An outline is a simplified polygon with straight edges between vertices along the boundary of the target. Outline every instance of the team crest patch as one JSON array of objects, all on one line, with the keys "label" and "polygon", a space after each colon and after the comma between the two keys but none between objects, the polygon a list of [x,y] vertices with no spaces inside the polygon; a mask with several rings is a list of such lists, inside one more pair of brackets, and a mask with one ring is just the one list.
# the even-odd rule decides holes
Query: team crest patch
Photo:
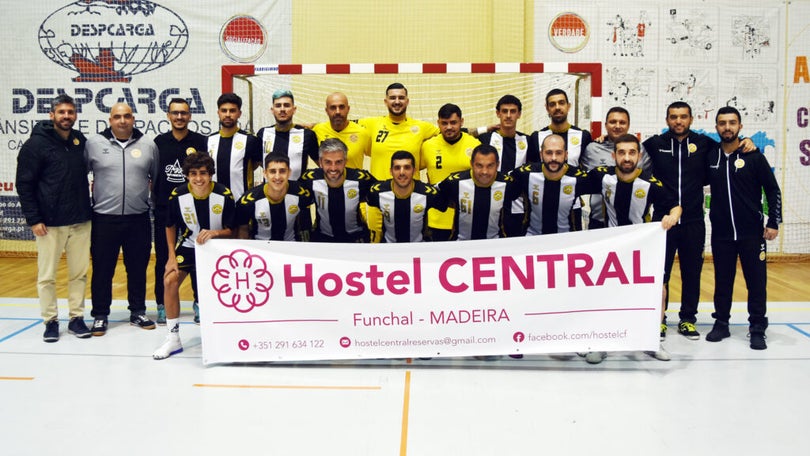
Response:
[{"label": "team crest patch", "polygon": [[697,147],[695,144],[691,144],[691,142],[688,146],[688,152],[691,154],[696,152],[697,151]]},{"label": "team crest patch", "polygon": [[358,191],[355,189],[350,189],[347,193],[347,197],[350,199],[355,199],[358,195]]},{"label": "team crest patch", "polygon": [[465,152],[468,157],[471,157],[472,153],[472,148],[467,148]]},{"label": "team crest patch", "polygon": [[292,139],[293,142],[295,143],[299,143],[303,140],[302,139],[300,136],[293,136]]},{"label": "team crest patch", "polygon": [[503,198],[503,193],[500,191],[495,191],[493,195],[493,199],[496,201],[501,201]]},{"label": "team crest patch", "polygon": [[355,143],[358,141],[358,137],[357,134],[351,134],[349,137],[350,142]]},{"label": "team crest patch", "polygon": [[521,141],[517,143],[517,148],[521,150],[523,150],[527,148],[527,146],[525,142]]},{"label": "team crest patch", "polygon": [[211,209],[214,214],[221,214],[223,210],[223,209],[222,205],[218,204],[216,204]]},{"label": "team crest patch", "polygon": [[176,258],[178,264],[182,264],[183,263],[185,259],[182,255],[177,255]]},{"label": "team crest patch", "polygon": [[608,199],[610,199],[612,195],[613,189],[610,187],[608,187],[605,192],[605,197]]},{"label": "team crest patch", "polygon": [[295,214],[299,212],[299,207],[296,205],[292,205],[288,208],[288,212],[291,214]]},{"label": "team crest patch", "polygon": [[580,139],[577,137],[572,137],[570,140],[572,145],[576,146],[580,144]]},{"label": "team crest patch", "polygon": [[195,153],[196,153],[196,149],[192,147],[188,147],[190,148],[187,148],[185,152],[186,152],[187,155],[191,155]]},{"label": "team crest patch", "polygon": [[413,134],[418,134],[419,132],[419,127],[417,126],[412,126],[411,129],[410,129]]},{"label": "team crest patch", "polygon": [[636,198],[641,199],[642,199],[646,196],[646,192],[642,189],[638,189],[634,194]]},{"label": "team crest patch", "polygon": [[237,150],[241,150],[245,148],[245,144],[243,142],[239,141],[234,144],[234,148]]},{"label": "team crest patch", "polygon": [[79,139],[78,138],[74,138],[73,140],[73,144],[78,146],[80,143]]},{"label": "team crest patch", "polygon": [[766,253],[764,252],[760,252],[759,256],[759,260],[761,261],[765,261],[766,257]]},{"label": "team crest patch", "polygon": [[424,212],[424,207],[421,205],[416,205],[413,210],[415,214],[416,213],[420,213]]},{"label": "team crest patch", "polygon": [[131,152],[131,156],[134,158],[140,158],[142,155],[142,151],[139,149],[133,149]]},{"label": "team crest patch", "polygon": [[574,191],[574,189],[572,185],[567,185],[563,187],[563,192],[567,195],[571,195]]},{"label": "team crest patch", "polygon": [[740,169],[744,167],[745,166],[745,162],[743,159],[739,158],[738,159],[734,161],[734,164],[735,168]]}]

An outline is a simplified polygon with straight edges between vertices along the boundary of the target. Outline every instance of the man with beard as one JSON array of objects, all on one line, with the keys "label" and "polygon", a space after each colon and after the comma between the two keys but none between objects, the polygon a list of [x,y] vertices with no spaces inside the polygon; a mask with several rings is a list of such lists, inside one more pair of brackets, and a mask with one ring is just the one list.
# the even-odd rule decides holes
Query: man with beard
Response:
[{"label": "man with beard", "polygon": [[216,174],[213,176],[213,180],[226,186],[237,199],[249,189],[253,187],[253,176],[254,170],[262,165],[262,154],[260,141],[255,137],[240,129],[238,121],[241,116],[242,99],[234,93],[221,94],[217,101],[220,131],[208,137],[208,152],[215,161]]},{"label": "man with beard", "polygon": [[571,210],[580,195],[599,192],[599,180],[592,178],[578,168],[568,165],[564,139],[560,135],[552,134],[543,139],[541,150],[542,163],[530,163],[516,170],[512,173],[523,195],[529,223],[526,235],[536,235],[567,232],[572,231],[573,223]]},{"label": "man with beard", "polygon": [[[781,221],[781,192],[767,159],[760,153],[742,153],[739,133],[742,127],[739,111],[732,107],[719,108],[716,118],[716,129],[721,138],[721,146],[709,152],[708,173],[712,196],[709,215],[712,225],[711,243],[715,271],[714,314],[715,322],[713,328],[706,336],[706,341],[717,342],[730,336],[729,323],[737,259],[739,257],[748,292],[749,333],[751,349],[760,350],[766,349],[765,334],[768,324],[766,313],[766,241],[776,239]],[[763,191],[768,203],[768,217],[766,222],[763,212],[762,201]]]},{"label": "man with beard", "polygon": [[[669,130],[661,135],[656,135],[644,141],[643,146],[650,156],[654,175],[662,182],[665,190],[673,196],[684,211],[678,224],[667,232],[667,237],[664,281],[668,295],[671,272],[676,252],[679,259],[682,284],[682,295],[679,316],[678,333],[691,340],[698,340],[700,335],[695,326],[700,294],[700,284],[706,232],[703,209],[704,203],[703,187],[707,180],[706,163],[708,152],[718,147],[718,143],[707,136],[689,130],[693,120],[691,107],[685,102],[679,101],[668,105],[666,120]],[[756,150],[749,138],[743,141],[744,152]],[[661,322],[661,339],[666,336],[666,321]]]},{"label": "man with beard", "polygon": [[304,232],[308,233],[311,227],[306,225],[310,220],[309,215],[301,217],[303,213],[308,212],[313,201],[312,194],[296,181],[289,181],[290,170],[289,159],[286,155],[270,154],[265,157],[263,172],[265,183],[257,186],[246,193],[239,201],[236,208],[236,223],[238,227],[238,239],[245,239],[291,241],[300,240],[300,233]]},{"label": "man with beard", "polygon": [[[545,97],[545,107],[551,123],[542,129],[532,134],[530,151],[538,151],[545,137],[555,133],[564,140],[564,149],[567,153],[567,163],[575,168],[580,166],[580,156],[592,139],[589,131],[583,130],[570,124],[568,120],[568,115],[571,105],[565,91],[558,89],[551,89]],[[577,198],[572,209],[571,220],[571,231],[582,231],[582,214],[580,202]],[[534,162],[540,161],[540,157],[529,156],[528,162]]]},{"label": "man with beard", "polygon": [[299,180],[300,184],[312,194],[316,205],[316,225],[312,234],[312,240],[318,242],[365,243],[369,242],[369,233],[361,215],[361,203],[365,202],[369,189],[376,181],[368,171],[347,167],[348,148],[342,141],[336,138],[324,139],[319,148],[319,168],[305,172]]},{"label": "man with beard", "polygon": [[[426,166],[428,182],[433,185],[437,185],[453,173],[469,170],[473,149],[480,144],[478,140],[462,130],[464,120],[460,109],[457,105],[448,103],[442,106],[438,112],[438,124],[441,134],[426,141],[422,144],[420,161]],[[428,232],[425,240],[434,241],[446,241],[451,239],[453,233],[455,210],[449,207],[444,213],[432,208],[428,212]]]},{"label": "man with beard", "polygon": [[[156,324],[161,325],[166,324],[166,313],[163,299],[164,291],[162,279],[169,253],[165,235],[166,221],[168,214],[169,196],[176,187],[187,182],[182,169],[182,162],[191,154],[207,151],[207,137],[188,129],[192,116],[188,101],[182,98],[172,98],[170,102],[167,117],[171,125],[171,131],[157,136],[154,141],[158,148],[158,173],[153,182],[153,191],[155,199],[154,216],[155,234],[154,238],[155,260],[154,270],[155,278],[154,294],[157,305],[157,315]],[[194,322],[199,323],[197,299],[196,277],[192,274],[192,286],[194,293]]]},{"label": "man with beard", "polygon": [[[668,230],[677,224],[682,212],[681,207],[664,191],[663,186],[648,170],[642,170],[637,167],[641,160],[640,143],[634,135],[625,134],[615,139],[612,159],[616,166],[602,167],[590,172],[589,176],[601,179],[601,189],[606,211],[607,226],[612,227],[643,223],[650,220],[650,207],[654,205],[654,210],[660,220],[664,230]],[[606,352],[590,352],[585,355],[587,363],[599,364],[606,356]],[[647,353],[660,361],[669,361],[671,357],[662,344],[657,351]],[[662,295],[661,318],[663,318],[664,304]]]},{"label": "man with beard", "polygon": [[293,93],[289,90],[281,89],[273,92],[271,111],[276,121],[275,125],[261,128],[256,135],[261,140],[263,153],[262,160],[270,153],[285,155],[290,158],[290,180],[297,180],[308,167],[309,158],[318,163],[318,141],[316,135],[313,131],[294,124],[293,119],[296,109]]},{"label": "man with beard", "polygon": [[30,138],[23,144],[17,157],[16,184],[22,212],[36,239],[38,272],[37,285],[41,316],[45,325],[43,340],[47,342],[56,342],[59,338],[59,330],[56,285],[57,268],[64,250],[67,262],[69,323],[68,332],[80,338],[90,338],[90,332],[84,321],[84,305],[91,233],[91,211],[84,149],[86,140],[82,133],[72,128],[77,118],[75,101],[69,96],[62,94],[53,99],[49,115],[50,120],[37,123],[34,127]]},{"label": "man with beard", "polygon": [[338,92],[327,95],[325,111],[330,121],[316,124],[313,129],[321,145],[326,139],[336,138],[342,141],[346,146],[348,150],[346,165],[348,168],[363,169],[365,155],[369,155],[370,140],[368,131],[357,123],[349,120],[350,105],[345,94]]},{"label": "man with beard", "polygon": [[151,181],[157,176],[157,145],[134,127],[135,119],[131,107],[125,103],[115,103],[110,110],[110,127],[89,139],[85,148],[88,169],[93,175],[92,197],[93,201],[93,212],[91,236],[91,252],[93,273],[91,283],[93,325],[91,331],[94,336],[102,336],[106,334],[112,299],[112,285],[119,252],[123,250],[123,260],[126,268],[129,320],[131,325],[150,330],[155,328],[155,323],[145,316],[146,272],[151,253],[152,225],[149,214]]},{"label": "man with beard", "polygon": [[[629,112],[623,107],[612,107],[607,111],[605,126],[608,134],[603,141],[595,141],[588,144],[580,158],[581,167],[587,172],[599,167],[611,167],[616,165],[613,157],[616,139],[629,133],[630,117]],[[593,194],[590,198],[590,212],[588,229],[596,229],[606,227],[601,194]],[[651,169],[649,156],[644,151],[643,147],[641,147],[638,165],[639,169]]]},{"label": "man with beard", "polygon": [[392,178],[374,185],[369,192],[368,199],[369,219],[373,215],[382,222],[381,232],[374,236],[382,242],[395,243],[422,242],[427,222],[426,212],[431,208],[445,210],[447,206],[435,188],[413,178],[416,171],[414,155],[407,151],[397,151],[391,157],[391,163],[389,171]]}]

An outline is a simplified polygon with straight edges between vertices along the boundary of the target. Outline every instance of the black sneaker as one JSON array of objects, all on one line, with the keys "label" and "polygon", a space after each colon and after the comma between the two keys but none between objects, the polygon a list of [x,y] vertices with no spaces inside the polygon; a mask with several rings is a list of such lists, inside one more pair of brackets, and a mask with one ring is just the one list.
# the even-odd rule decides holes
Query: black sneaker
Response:
[{"label": "black sneaker", "polygon": [[684,336],[690,340],[697,340],[701,337],[698,331],[697,331],[694,323],[686,321],[680,321],[678,327],[678,333]]},{"label": "black sneaker", "polygon": [[765,341],[766,337],[764,332],[749,332],[750,344],[750,348],[756,350],[763,350],[768,348]]},{"label": "black sneaker", "polygon": [[150,330],[155,329],[156,325],[152,320],[148,319],[145,315],[141,314],[132,314],[130,317],[130,325],[139,327],[143,329]]},{"label": "black sneaker", "polygon": [[729,323],[717,320],[714,325],[711,331],[706,335],[705,340],[712,342],[718,342],[726,338],[730,337]]},{"label": "black sneaker", "polygon": [[74,335],[79,338],[87,338],[91,337],[91,332],[87,327],[84,321],[83,317],[75,317],[70,319],[68,327],[68,332]]},{"label": "black sneaker", "polygon": [[104,336],[106,333],[108,325],[108,322],[106,318],[95,318],[91,330],[91,336]]},{"label": "black sneaker", "polygon": [[45,329],[43,337],[44,342],[52,343],[59,340],[59,324],[57,319],[54,319],[45,323]]}]

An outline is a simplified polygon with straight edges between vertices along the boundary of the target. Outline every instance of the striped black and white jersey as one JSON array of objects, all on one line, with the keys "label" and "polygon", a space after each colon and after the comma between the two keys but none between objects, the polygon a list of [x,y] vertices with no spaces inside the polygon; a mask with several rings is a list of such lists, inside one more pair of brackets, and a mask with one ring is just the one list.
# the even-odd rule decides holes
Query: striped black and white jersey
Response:
[{"label": "striped black and white jersey", "polygon": [[253,171],[262,165],[262,159],[260,142],[256,137],[240,130],[232,136],[226,137],[218,133],[208,136],[208,152],[215,161],[215,173],[212,177],[213,180],[224,185],[231,190],[235,198],[239,198],[249,189],[253,187]]},{"label": "striped black and white jersey", "polygon": [[437,189],[420,181],[413,181],[413,189],[407,197],[401,198],[396,195],[392,189],[392,181],[390,179],[373,185],[368,196],[369,211],[378,211],[383,219],[381,242],[395,243],[400,242],[422,242],[427,220],[427,209],[434,208],[443,211],[447,206]]},{"label": "striped black and white jersey", "polygon": [[376,181],[369,171],[350,168],[345,169],[343,182],[340,187],[330,187],[325,178],[323,170],[319,168],[306,171],[299,180],[300,184],[312,193],[316,207],[316,224],[315,231],[335,242],[353,242],[368,232],[361,215],[360,203],[365,202],[371,187]]},{"label": "striped black and white jersey", "polygon": [[289,181],[289,187],[283,199],[279,201],[270,201],[265,192],[266,184],[256,186],[240,199],[236,209],[236,221],[239,226],[250,225],[250,238],[260,240],[272,240],[295,241],[296,231],[307,231],[309,227],[307,223],[301,220],[309,221],[309,217],[299,217],[303,212],[308,211],[313,202],[312,194],[296,181]]},{"label": "striped black and white jersey", "polygon": [[[170,194],[168,203],[169,207],[169,214],[167,220],[166,227],[177,227],[176,247],[180,246],[194,248],[196,239],[201,230],[220,230],[228,228],[234,229],[235,203],[232,194],[228,188],[219,183],[211,182],[211,190],[207,198],[196,198],[189,189],[189,184],[184,184],[176,187]],[[155,234],[165,236],[164,232]]]},{"label": "striped black and white jersey", "polygon": [[286,156],[290,159],[290,180],[297,180],[308,167],[308,162],[310,158],[318,164],[318,144],[317,137],[314,132],[301,126],[295,125],[290,131],[277,131],[275,126],[261,128],[256,134],[261,142],[262,152],[262,164],[267,154],[274,153]]},{"label": "striped black and white jersey", "polygon": [[476,185],[470,170],[452,174],[440,184],[440,193],[447,202],[448,206],[456,208],[453,227],[454,231],[453,236],[459,240],[482,239],[492,239],[504,236],[502,227],[504,207],[509,208],[511,204],[519,195],[519,188],[512,177],[499,172],[491,185],[486,187]]},{"label": "striped black and white jersey", "polygon": [[647,170],[636,169],[631,180],[623,180],[617,175],[615,167],[599,167],[588,174],[601,177],[601,192],[604,209],[607,219],[607,226],[612,227],[650,222],[651,218],[650,209],[653,204],[656,212],[662,212],[665,216],[674,206],[674,199],[668,196],[663,187],[662,183],[658,180]]}]

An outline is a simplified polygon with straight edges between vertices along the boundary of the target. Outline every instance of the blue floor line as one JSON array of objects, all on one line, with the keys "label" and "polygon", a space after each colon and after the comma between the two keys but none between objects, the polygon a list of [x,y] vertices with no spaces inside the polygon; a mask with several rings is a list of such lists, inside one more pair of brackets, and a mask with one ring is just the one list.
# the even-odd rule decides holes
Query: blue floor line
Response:
[{"label": "blue floor line", "polygon": [[[43,321],[42,319],[38,319],[31,324],[0,339],[0,343],[1,343],[13,337],[34,327],[42,323]],[[24,320],[22,319],[10,319],[12,320]],[[1,318],[4,319],[8,319],[10,318]]]}]

